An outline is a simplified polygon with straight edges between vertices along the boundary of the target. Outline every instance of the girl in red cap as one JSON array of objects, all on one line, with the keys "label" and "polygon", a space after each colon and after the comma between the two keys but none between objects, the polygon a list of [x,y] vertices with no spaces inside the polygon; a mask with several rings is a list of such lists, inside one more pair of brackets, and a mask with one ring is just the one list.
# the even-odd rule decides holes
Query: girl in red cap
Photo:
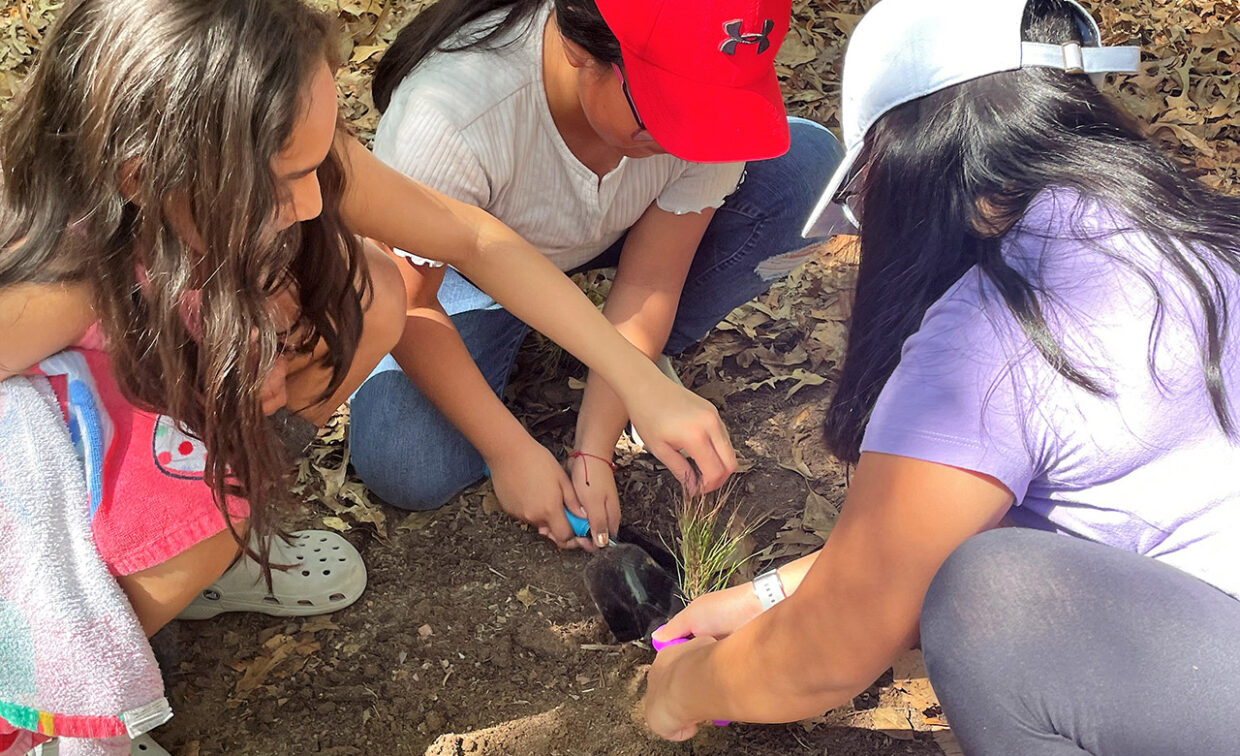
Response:
[{"label": "girl in red cap", "polygon": [[[807,244],[798,234],[819,186],[841,158],[838,143],[822,126],[785,116],[773,62],[791,18],[788,0],[681,2],[666,0],[443,0],[416,16],[388,50],[376,73],[375,100],[385,112],[376,137],[376,154],[403,172],[496,215],[565,271],[617,267],[604,312],[623,334],[675,379],[668,359],[698,341],[731,310],[762,292],[805,260]],[[612,388],[593,373],[587,382],[567,476],[558,458],[534,440],[499,400],[527,327],[455,270],[425,266],[418,273],[421,308],[411,311],[403,340],[352,398],[351,459],[367,484],[387,501],[406,509],[435,509],[490,470],[501,505],[512,515],[535,524],[561,546],[604,545],[620,524],[620,510],[611,459],[627,417]],[[564,506],[588,518],[594,540],[575,541],[565,519]],[[718,487],[730,470],[702,468],[704,488]]]}]

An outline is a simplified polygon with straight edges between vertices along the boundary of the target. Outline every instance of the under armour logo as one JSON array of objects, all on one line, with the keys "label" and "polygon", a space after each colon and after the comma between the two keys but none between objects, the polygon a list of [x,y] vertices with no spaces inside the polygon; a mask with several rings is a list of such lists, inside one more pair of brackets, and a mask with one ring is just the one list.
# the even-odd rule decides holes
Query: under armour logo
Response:
[{"label": "under armour logo", "polygon": [[724,30],[728,37],[720,44],[720,50],[726,55],[734,55],[738,46],[742,44],[751,45],[757,45],[757,53],[760,54],[766,51],[770,46],[769,34],[774,30],[774,22],[771,18],[763,21],[761,33],[742,33],[743,20],[736,20],[724,24]]}]

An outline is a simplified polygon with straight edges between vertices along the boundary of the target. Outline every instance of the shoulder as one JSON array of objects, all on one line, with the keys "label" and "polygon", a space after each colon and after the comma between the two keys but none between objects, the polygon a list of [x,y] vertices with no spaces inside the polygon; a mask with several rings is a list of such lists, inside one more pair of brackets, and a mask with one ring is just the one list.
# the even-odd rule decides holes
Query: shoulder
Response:
[{"label": "shoulder", "polygon": [[391,103],[381,122],[381,128],[424,121],[428,112],[457,130],[466,131],[481,121],[503,117],[506,110],[520,103],[521,96],[541,84],[541,32],[547,14],[539,12],[519,22],[508,37],[486,47],[432,54],[400,83],[393,94]]},{"label": "shoulder", "polygon": [[1004,363],[1017,353],[1023,351],[1027,341],[1018,324],[997,292],[977,267],[970,269],[942,296],[929,307],[918,330],[907,340],[903,351],[906,360],[939,367],[965,362],[975,365],[982,363]]},{"label": "shoulder", "polygon": [[1059,295],[1066,295],[1101,278],[1113,283],[1113,278],[1134,275],[1134,271],[1158,266],[1160,258],[1152,241],[1134,220],[1097,198],[1085,196],[1071,189],[1051,188],[1043,191],[1032,200],[1024,215],[1003,240],[1003,256],[1009,264],[1033,283]]},{"label": "shoulder", "polygon": [[471,204],[489,203],[493,187],[506,183],[516,151],[511,141],[518,135],[514,125],[532,119],[541,100],[541,31],[547,15],[541,11],[515,25],[509,37],[486,47],[431,55],[398,85],[376,131],[374,151],[380,158],[400,171]]},{"label": "shoulder", "polygon": [[93,310],[94,292],[87,283],[66,283],[62,284],[19,284],[0,288],[0,379],[20,373],[41,360],[78,342],[86,336],[97,318]]},{"label": "shoulder", "polygon": [[1038,466],[1036,450],[1041,447],[1036,429],[1029,426],[1028,378],[1038,378],[1037,352],[1023,339],[1019,327],[1001,306],[989,306],[980,271],[974,267],[928,309],[920,328],[904,342],[899,362],[879,393],[866,427],[861,449],[947,465],[988,475],[998,480],[1018,498],[1022,497]]}]

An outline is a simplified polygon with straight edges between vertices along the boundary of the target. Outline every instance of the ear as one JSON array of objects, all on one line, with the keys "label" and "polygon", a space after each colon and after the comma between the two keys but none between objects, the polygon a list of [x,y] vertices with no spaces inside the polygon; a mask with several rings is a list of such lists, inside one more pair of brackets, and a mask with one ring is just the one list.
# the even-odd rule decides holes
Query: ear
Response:
[{"label": "ear", "polygon": [[119,188],[123,197],[130,202],[137,203],[138,194],[141,177],[142,162],[140,158],[131,158],[121,166],[119,180]]},{"label": "ear", "polygon": [[573,68],[580,69],[596,63],[595,58],[591,55],[580,45],[564,37],[561,32],[561,43],[567,60]]}]

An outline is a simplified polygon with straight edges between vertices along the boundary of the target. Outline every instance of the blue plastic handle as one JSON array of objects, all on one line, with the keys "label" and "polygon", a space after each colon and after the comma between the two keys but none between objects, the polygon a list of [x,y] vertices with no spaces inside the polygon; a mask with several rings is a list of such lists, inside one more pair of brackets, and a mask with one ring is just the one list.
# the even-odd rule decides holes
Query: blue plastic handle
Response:
[{"label": "blue plastic handle", "polygon": [[565,514],[573,530],[574,534],[578,537],[584,538],[589,537],[590,531],[590,526],[588,520],[576,515],[565,507]]},{"label": "blue plastic handle", "polygon": [[[565,514],[576,536],[582,538],[587,538],[590,534],[590,526],[588,520],[577,516],[565,507]],[[484,474],[490,478],[490,472],[489,467],[484,467]]]}]

